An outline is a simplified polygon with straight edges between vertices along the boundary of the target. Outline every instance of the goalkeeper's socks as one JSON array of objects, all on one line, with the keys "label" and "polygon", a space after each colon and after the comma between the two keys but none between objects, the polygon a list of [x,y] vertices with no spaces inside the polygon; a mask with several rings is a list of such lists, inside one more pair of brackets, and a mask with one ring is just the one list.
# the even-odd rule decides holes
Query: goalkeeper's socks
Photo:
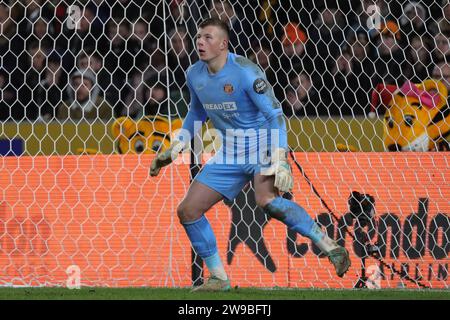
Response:
[{"label": "goalkeeper's socks", "polygon": [[303,236],[305,236],[311,239],[315,242],[317,242],[323,237],[323,233],[319,228],[315,228],[317,225],[311,217],[307,213],[304,209],[294,202],[280,197],[276,197],[275,199],[263,208],[265,213],[281,221],[285,224],[291,229],[299,233]]},{"label": "goalkeeper's socks", "polygon": [[211,275],[221,280],[227,280],[228,278],[221,260],[218,252],[215,253],[215,254],[209,257],[203,259]]},{"label": "goalkeeper's socks", "polygon": [[181,223],[185,229],[192,246],[197,254],[203,259],[214,255],[218,251],[217,248],[216,239],[210,224],[204,214],[202,217],[196,220],[189,222]]},{"label": "goalkeeper's socks", "polygon": [[275,199],[263,208],[265,213],[281,221],[287,225],[289,229],[293,230],[304,236],[310,238],[325,254],[337,247],[336,243],[326,235],[312,218],[308,214],[303,208],[294,202],[277,196]]},{"label": "goalkeeper's socks", "polygon": [[[324,232],[323,231],[323,236],[319,241],[315,242],[316,245],[323,253],[328,254],[330,251],[339,247],[335,241],[328,237],[328,235]],[[320,229],[318,226],[316,227]]]},{"label": "goalkeeper's socks", "polygon": [[227,277],[217,249],[216,239],[210,224],[204,214],[202,217],[197,220],[191,222],[183,223],[186,232],[195,251],[205,262],[211,274],[222,280],[227,280]]}]

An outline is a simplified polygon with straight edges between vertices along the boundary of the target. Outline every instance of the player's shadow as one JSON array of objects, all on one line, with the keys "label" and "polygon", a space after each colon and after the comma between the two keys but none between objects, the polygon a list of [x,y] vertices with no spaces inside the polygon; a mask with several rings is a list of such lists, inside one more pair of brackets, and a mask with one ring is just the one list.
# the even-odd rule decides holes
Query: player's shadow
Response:
[{"label": "player's shadow", "polygon": [[232,215],[232,219],[228,243],[227,260],[228,265],[231,265],[236,249],[240,243],[247,245],[261,264],[270,272],[275,272],[277,268],[266,246],[263,235],[263,230],[271,218],[262,211],[256,204],[255,194],[253,184],[249,183],[238,195],[233,201],[224,200],[224,203],[231,209]]}]

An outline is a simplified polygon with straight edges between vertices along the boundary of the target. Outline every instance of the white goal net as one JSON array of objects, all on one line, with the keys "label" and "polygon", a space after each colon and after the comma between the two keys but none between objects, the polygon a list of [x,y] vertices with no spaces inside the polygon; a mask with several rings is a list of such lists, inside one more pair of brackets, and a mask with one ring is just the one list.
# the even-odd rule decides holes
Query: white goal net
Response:
[{"label": "white goal net", "polygon": [[[216,234],[220,254],[233,284],[243,287],[368,288],[449,288],[450,218],[449,156],[450,144],[450,3],[446,1],[376,1],[232,0],[76,1],[8,0],[0,4],[0,286],[134,286],[183,287],[200,283],[207,274],[178,221],[176,210],[203,161],[187,161],[164,168],[154,179],[147,174],[156,151],[169,146],[171,133],[179,128],[190,107],[185,75],[187,68],[198,60],[194,44],[198,24],[207,17],[218,17],[230,24],[230,50],[256,62],[265,73],[285,113],[295,182],[293,192],[283,195],[299,203],[340,244],[349,249],[353,266],[343,279],[337,278],[327,258],[307,239],[292,232],[257,208],[251,183],[234,200],[221,202],[206,214]],[[202,137],[206,155],[215,150],[205,126]],[[185,160],[204,160],[201,154],[187,154]]]}]

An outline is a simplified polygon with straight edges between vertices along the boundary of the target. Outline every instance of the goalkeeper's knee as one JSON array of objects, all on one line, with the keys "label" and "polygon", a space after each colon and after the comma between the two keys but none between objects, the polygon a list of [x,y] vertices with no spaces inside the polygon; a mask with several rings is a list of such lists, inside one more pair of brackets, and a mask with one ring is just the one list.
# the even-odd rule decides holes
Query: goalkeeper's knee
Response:
[{"label": "goalkeeper's knee", "polygon": [[177,215],[180,221],[181,224],[186,223],[197,220],[202,216],[204,212],[200,209],[195,206],[190,204],[185,201],[182,201],[179,205],[177,209]]}]

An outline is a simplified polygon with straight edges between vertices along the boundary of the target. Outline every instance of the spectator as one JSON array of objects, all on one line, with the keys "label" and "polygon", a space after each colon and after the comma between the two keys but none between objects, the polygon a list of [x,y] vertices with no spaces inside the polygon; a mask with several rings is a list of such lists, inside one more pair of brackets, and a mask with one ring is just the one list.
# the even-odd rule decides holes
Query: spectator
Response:
[{"label": "spectator", "polygon": [[230,29],[229,40],[229,47],[230,51],[240,55],[247,56],[251,53],[249,51],[251,48],[251,43],[255,42],[253,31],[253,29],[247,17],[242,17],[237,14],[233,5],[227,0],[211,0],[210,17],[217,17],[224,21],[227,21]]},{"label": "spectator", "polygon": [[148,92],[149,88],[153,87],[157,84],[167,83],[165,68],[166,64],[166,57],[159,49],[150,56],[151,62],[144,74],[139,73],[135,73],[129,80],[126,87],[123,91],[123,93],[125,104],[118,110],[118,114],[123,115],[129,115],[133,117],[139,117],[145,113],[142,109],[146,106],[149,100],[150,93]]},{"label": "spectator", "polygon": [[446,56],[450,55],[450,43],[449,36],[441,33],[438,33],[434,38],[435,45],[435,49],[433,51],[433,57],[435,64],[437,64],[445,60]]},{"label": "spectator", "polygon": [[[18,24],[18,33],[25,39],[29,37],[33,33],[37,31],[38,34],[42,33],[37,29],[41,30],[48,27],[41,25],[36,28],[34,25],[37,20],[41,19],[45,22],[49,22],[54,16],[54,12],[51,7],[52,7],[47,1],[41,0],[23,0],[19,10],[21,11],[20,16],[23,18],[17,20]],[[53,30],[53,25],[48,28]]]},{"label": "spectator", "polygon": [[309,36],[313,44],[314,44],[313,49],[315,49],[312,56],[315,57],[314,63],[316,71],[321,74],[330,69],[336,58],[340,54],[342,45],[345,39],[345,26],[346,22],[343,14],[340,10],[325,8],[312,26],[309,31]]},{"label": "spectator", "polygon": [[392,3],[391,1],[383,0],[368,0],[369,3],[372,3],[376,5],[379,9],[381,16],[382,17],[386,17],[390,16],[394,18],[398,18],[401,14],[403,11],[403,9],[400,3]]},{"label": "spectator", "polygon": [[274,74],[267,74],[273,79],[269,79],[274,87],[276,97],[282,102],[284,98],[284,89],[289,83],[288,74],[290,69],[298,72],[296,73],[304,71],[311,73],[314,69],[313,61],[307,53],[307,49],[312,47],[307,46],[308,40],[306,33],[300,26],[299,24],[291,22],[284,27],[284,34],[281,42],[282,44],[282,53],[278,59],[274,59],[271,63]]},{"label": "spectator", "polygon": [[[445,61],[441,62],[434,67],[432,74],[432,78],[440,81],[444,84],[448,91],[447,102],[447,108],[441,109],[440,116],[443,118],[445,118],[450,106],[450,58]],[[443,131],[442,136],[446,136],[440,144],[438,150],[450,151],[450,147],[448,131],[445,134]],[[440,119],[439,117],[434,119]]]},{"label": "spectator", "polygon": [[174,83],[176,87],[173,89],[179,89],[187,91],[186,83],[185,74],[189,66],[194,62],[195,62],[195,58],[189,54],[192,50],[189,43],[189,38],[187,33],[184,28],[180,27],[169,32],[169,36],[170,46],[168,58],[168,64],[170,72],[170,83]]},{"label": "spectator", "polygon": [[188,19],[189,10],[186,10],[189,5],[183,1],[175,0],[169,0],[169,8],[170,14],[169,19],[166,19],[167,23],[166,22],[166,27],[168,30],[172,30],[182,25],[185,26]]},{"label": "spectator", "polygon": [[162,50],[158,49],[150,55],[150,64],[146,70],[144,76],[144,80],[149,83],[150,87],[154,85],[158,82],[167,83],[166,76],[166,56]]},{"label": "spectator", "polygon": [[149,32],[149,23],[142,19],[140,19],[132,24],[132,29],[131,36],[128,42],[127,46],[131,53],[136,56],[136,62],[141,65],[148,65],[148,56],[147,52],[155,51],[157,43],[154,38],[152,38]]},{"label": "spectator", "polygon": [[[110,1],[98,0],[93,0],[91,1],[90,1],[89,5],[93,6],[96,13],[96,17],[98,17],[97,23],[106,24],[107,20],[110,18],[111,14],[111,10]],[[146,0],[135,0],[134,3],[141,3]],[[55,0],[53,1],[59,2],[59,0]]]},{"label": "spectator", "polygon": [[133,29],[131,37],[140,44],[142,44],[140,47],[143,46],[143,42],[144,43],[149,40],[148,27],[149,27],[148,23],[144,20],[142,19],[138,19],[133,25]]},{"label": "spectator", "polygon": [[354,20],[350,19],[350,27],[348,31],[350,34],[345,35],[347,38],[355,33],[360,32],[365,32],[368,36],[372,37],[378,33],[376,26],[377,21],[374,20],[381,18],[381,10],[379,6],[377,11],[375,4],[373,0],[363,0],[358,3],[354,9],[355,16]]},{"label": "spectator", "polygon": [[119,112],[120,115],[132,117],[134,119],[138,119],[145,115],[145,106],[147,105],[150,96],[149,89],[150,88],[148,82],[142,79],[142,74],[135,74],[130,80],[125,91],[125,105]]},{"label": "spectator", "polygon": [[103,66],[103,59],[98,52],[88,49],[79,55],[77,59],[77,66],[78,70],[85,69],[90,69],[95,75],[97,79],[97,83],[100,89],[100,95],[106,98],[106,93],[109,88],[111,84],[111,76]]},{"label": "spectator", "polygon": [[[449,93],[450,94],[450,65],[449,61],[443,61],[436,65],[433,69],[432,75],[433,79],[441,80],[446,87]],[[449,96],[449,106],[450,104],[450,95]]]},{"label": "spectator", "polygon": [[141,117],[145,115],[145,107],[148,102],[150,97],[148,85],[136,74],[131,80],[130,87],[128,93],[125,100],[125,106],[119,112],[119,116],[125,116],[130,117],[136,120],[140,119]]},{"label": "spectator", "polygon": [[94,5],[86,5],[81,11],[82,15],[78,23],[76,28],[71,29],[66,23],[65,25],[63,37],[58,37],[57,47],[64,51],[63,62],[63,66],[66,72],[70,73],[76,64],[76,58],[79,52],[87,48],[95,48],[100,54],[104,55],[110,51],[110,44],[103,32],[103,24],[97,15],[97,7]]},{"label": "spectator", "polygon": [[[266,40],[271,39],[275,35],[280,35],[283,31],[283,27],[288,23],[292,21],[300,21],[302,26],[307,30],[315,19],[317,14],[317,9],[325,3],[323,1],[317,2],[307,0],[285,1],[268,1],[250,0],[248,5],[243,8],[246,12],[246,16],[256,16],[257,18],[256,23],[252,23],[255,29],[255,33],[259,38],[262,36],[266,36]],[[351,9],[342,4],[341,9],[349,11]]]},{"label": "spectator", "polygon": [[352,115],[356,110],[355,106],[357,101],[355,95],[355,87],[357,88],[358,84],[358,80],[352,69],[352,54],[347,50],[337,57],[335,65],[331,68],[332,81],[325,81],[326,85],[332,96],[332,103],[330,103],[329,108],[330,115],[337,115],[341,116],[346,115]]},{"label": "spectator", "polygon": [[44,17],[47,19],[51,18],[52,16],[51,8],[45,0],[23,0],[23,5],[26,10],[26,15],[28,20],[30,21],[35,20],[38,16]]},{"label": "spectator", "polygon": [[410,41],[409,52],[409,61],[411,65],[411,75],[408,77],[411,82],[417,83],[421,82],[430,77],[431,74],[432,60],[430,45],[429,46],[428,38],[424,37],[417,36],[413,36]]},{"label": "spectator", "polygon": [[[432,21],[430,23],[430,27],[432,34],[436,34],[440,33],[445,34],[450,34],[450,1],[446,0],[442,0],[443,4],[439,4],[439,2],[435,2],[439,12],[440,13],[434,16],[437,17]],[[441,16],[439,15],[442,14]]]},{"label": "spectator", "polygon": [[10,84],[9,77],[8,73],[4,70],[0,68],[0,121],[10,120],[12,115],[14,119],[15,118],[14,114],[11,114],[11,111],[14,110],[14,105],[16,101],[16,91]]},{"label": "spectator", "polygon": [[29,65],[29,57],[26,50],[28,48],[25,46],[26,38],[30,35],[25,32],[28,21],[25,15],[25,9],[22,4],[18,1],[9,6],[4,6],[0,4],[0,11],[6,20],[2,25],[2,32],[0,32],[0,39],[3,39],[4,43],[3,46],[0,41],[0,53],[2,60],[2,66],[11,76],[11,80],[15,85],[19,85],[23,84],[24,73],[26,70],[21,69]]},{"label": "spectator", "polygon": [[369,39],[368,33],[363,29],[359,29],[355,34],[352,30],[348,35],[347,45],[343,46],[343,52],[336,59],[329,72],[325,72],[322,76],[324,86],[321,92],[322,99],[328,95],[329,99],[326,103],[329,115],[338,115],[342,116],[347,115],[362,115],[366,113],[369,106],[370,93],[376,81],[374,63],[370,57],[372,48]]},{"label": "spectator", "polygon": [[[408,2],[404,8],[404,13],[400,20],[400,24],[403,35],[403,40],[405,41],[415,36],[423,37],[428,34],[428,30],[426,25],[427,15],[426,11],[423,5],[417,2]],[[406,46],[409,43],[405,43]]]},{"label": "spectator", "polygon": [[249,59],[251,60],[259,66],[260,66],[262,70],[266,73],[271,70],[270,64],[272,59],[271,58],[271,51],[270,47],[263,45],[259,45],[254,48],[253,52],[249,55]]},{"label": "spectator", "polygon": [[78,56],[76,65],[78,69],[86,69],[90,67],[90,60],[88,56],[85,52],[81,52]]},{"label": "spectator", "polygon": [[36,120],[39,115],[39,107],[42,96],[42,89],[40,85],[41,81],[45,78],[46,69],[45,71],[47,48],[41,48],[38,43],[33,43],[27,51],[27,58],[26,65],[24,66],[25,71],[23,80],[26,85],[20,85],[17,79],[15,86],[18,91],[17,95],[19,103],[15,105],[14,110],[12,110],[12,115],[14,119],[19,121],[25,119],[31,121]]},{"label": "spectator", "polygon": [[372,51],[372,47],[366,32],[362,31],[357,32],[356,36],[349,39],[349,45],[348,49],[350,56],[350,69],[351,77],[354,77],[355,83],[352,79],[348,79],[349,86],[354,93],[346,97],[346,101],[355,99],[353,106],[350,105],[351,112],[348,114],[364,114],[369,111],[370,94],[369,94],[376,84],[376,77],[374,77],[375,71],[374,63],[371,59]]},{"label": "spectator", "polygon": [[[125,19],[129,21],[134,21],[141,17],[145,18],[149,21],[152,17],[153,18],[157,16],[161,17],[162,15],[161,3],[153,1],[143,0],[135,0],[103,1],[99,0],[99,1],[108,3],[109,2],[108,6],[111,7],[112,14],[111,15],[121,20]],[[156,13],[154,9],[161,9],[161,12]],[[123,9],[126,8],[126,10]]]},{"label": "spectator", "polygon": [[283,53],[287,56],[290,63],[293,68],[300,68],[304,69],[306,66],[301,59],[305,57],[307,37],[306,32],[304,32],[298,24],[290,22],[286,25],[284,31],[284,35],[282,41],[283,49]]},{"label": "spectator", "polygon": [[327,105],[332,102],[332,97],[330,89],[327,84],[332,77],[330,70],[335,62],[337,57],[341,52],[341,48],[344,43],[344,36],[346,32],[344,16],[340,10],[325,8],[321,13],[309,30],[309,37],[311,45],[307,47],[308,56],[312,58],[312,63],[305,63],[306,66],[310,65],[313,66],[312,75],[313,84],[317,89],[324,104]]},{"label": "spectator", "polygon": [[35,20],[30,22],[30,23],[27,27],[27,35],[29,35],[27,38],[27,47],[32,43],[38,43],[42,46],[49,47],[53,47],[55,39],[54,38],[54,30],[52,25],[45,19],[43,17],[37,16]]},{"label": "spectator", "polygon": [[149,101],[145,108],[145,115],[154,115],[156,114],[161,115],[164,117],[177,117],[184,118],[187,114],[188,110],[187,105],[185,102],[187,100],[175,100],[171,95],[171,99],[167,99],[167,87],[163,83],[165,82],[159,82],[150,88],[149,95]]},{"label": "spectator", "polygon": [[372,62],[368,59],[364,49],[364,45],[361,40],[354,40],[347,49],[337,58],[335,66],[332,69],[332,81],[328,80],[326,83],[332,95],[332,100],[329,106],[329,110],[330,114],[338,115],[342,116],[347,115],[363,115],[368,110],[369,104],[369,94],[373,86],[372,77],[374,68]]},{"label": "spectator", "polygon": [[187,102],[189,99],[189,91],[186,85],[186,80],[185,75],[189,66],[196,61],[197,57],[193,52],[189,39],[189,36],[186,29],[179,27],[173,30],[169,33],[170,47],[168,58],[169,73],[170,93],[170,97],[171,103],[175,103],[180,112],[182,117],[187,107]]},{"label": "spectator", "polygon": [[[119,58],[118,58],[125,49],[125,40],[120,36],[118,22],[112,19],[107,23],[107,33],[108,41],[110,45],[110,51],[106,54],[105,65],[106,69],[112,74],[118,69],[119,63]],[[124,75],[119,78],[124,79]]]},{"label": "spectator", "polygon": [[[446,35],[450,35],[450,13],[448,13],[448,17],[447,17],[444,19],[440,20],[439,25],[439,32],[441,32]],[[450,8],[450,6],[445,7],[448,8]],[[445,11],[450,11],[450,9],[448,10]]]},{"label": "spectator", "polygon": [[[254,52],[248,58],[261,67],[267,78],[270,84],[275,87],[278,81],[277,77],[275,73],[275,68],[274,57],[272,53],[272,49],[270,47],[268,43],[262,42],[254,48]],[[282,100],[284,99],[280,99],[280,101]]]},{"label": "spectator", "polygon": [[130,103],[128,108],[122,110],[121,115],[130,117],[136,120],[144,116],[152,116],[156,115],[169,116],[168,104],[171,106],[170,113],[170,117],[184,117],[187,113],[187,106],[183,109],[178,107],[171,101],[167,97],[167,89],[160,81],[151,87],[144,83],[140,84],[138,92],[141,92],[141,97],[139,100],[135,99]]},{"label": "spectator", "polygon": [[113,119],[113,110],[110,106],[99,94],[99,89],[95,81],[95,76],[92,71],[84,69],[74,72],[71,76],[68,88],[69,92],[69,100],[60,105],[57,111],[57,118],[60,120],[65,122],[66,120],[75,121],[85,120],[90,121],[100,120],[107,122]]},{"label": "spectator", "polygon": [[125,38],[128,38],[129,34],[129,30],[127,25],[122,26],[121,31],[120,30],[118,21],[111,19],[107,24],[107,33],[110,49],[104,56],[104,69],[109,78],[108,83],[110,83],[105,93],[105,99],[110,105],[114,106],[115,114],[121,114],[124,107],[124,103],[127,92],[126,91],[127,83],[129,80],[126,75],[132,66],[132,60],[124,61],[131,58],[125,58],[129,53],[125,53],[126,45]]},{"label": "spectator", "polygon": [[297,74],[294,72],[290,77],[290,84],[286,89],[286,98],[283,102],[283,113],[288,117],[296,116],[294,117],[317,116],[327,114],[326,108],[321,101],[318,93],[313,86],[310,76],[304,72]]},{"label": "spectator", "polygon": [[443,14],[444,12],[443,18],[438,21],[439,31],[443,33],[444,34],[450,34],[450,2],[449,0],[443,9]]},{"label": "spectator", "polygon": [[408,62],[406,58],[405,51],[401,46],[401,35],[397,24],[393,20],[389,20],[381,24],[379,36],[374,39],[377,49],[377,55],[375,58],[375,71],[380,81],[390,84],[394,84],[398,86],[401,86],[405,80],[406,76],[411,74]]},{"label": "spectator", "polygon": [[59,104],[64,100],[63,91],[67,78],[62,69],[60,56],[54,51],[47,59],[47,66],[44,78],[40,84],[40,93],[34,97],[38,99],[38,101],[40,108],[40,119],[47,122],[53,120],[55,116],[55,112]]},{"label": "spectator", "polygon": [[82,10],[82,14],[81,18],[79,22],[79,28],[75,28],[75,33],[73,36],[70,46],[72,52],[78,52],[80,49],[89,47],[90,49],[95,47],[99,50],[104,50],[107,48],[102,48],[100,40],[102,40],[103,30],[103,24],[97,15],[97,7],[94,5],[86,5]]},{"label": "spectator", "polygon": [[[95,18],[95,13],[91,7],[86,7],[81,11],[82,15],[76,26],[71,29],[68,25],[67,28],[64,32],[69,39],[68,46],[72,54],[76,54],[78,52],[83,49],[83,46],[88,47],[95,47],[96,43],[96,39],[100,36],[101,31],[93,27],[93,22]],[[61,45],[61,47],[66,47],[65,45]]]},{"label": "spectator", "polygon": [[168,110],[163,106],[167,104],[167,88],[160,84],[156,84],[148,90],[149,98],[144,112],[146,116],[159,115],[167,115],[169,114],[163,110]]},{"label": "spectator", "polygon": [[0,24],[2,27],[2,31],[0,34],[0,55],[2,56],[7,53],[8,50],[10,50],[9,45],[13,37],[16,32],[16,28],[12,18],[10,18],[10,11],[8,6],[1,2],[0,7]]},{"label": "spectator", "polygon": [[[123,72],[128,73],[128,77],[130,77],[137,71],[132,67],[134,67],[133,62],[134,62],[132,49],[133,49],[131,38],[132,33],[131,32],[131,27],[130,23],[126,20],[119,22],[118,29],[118,35],[120,38],[120,46],[114,48],[116,53],[119,57],[119,66]],[[131,44],[131,46],[128,45]]]}]

